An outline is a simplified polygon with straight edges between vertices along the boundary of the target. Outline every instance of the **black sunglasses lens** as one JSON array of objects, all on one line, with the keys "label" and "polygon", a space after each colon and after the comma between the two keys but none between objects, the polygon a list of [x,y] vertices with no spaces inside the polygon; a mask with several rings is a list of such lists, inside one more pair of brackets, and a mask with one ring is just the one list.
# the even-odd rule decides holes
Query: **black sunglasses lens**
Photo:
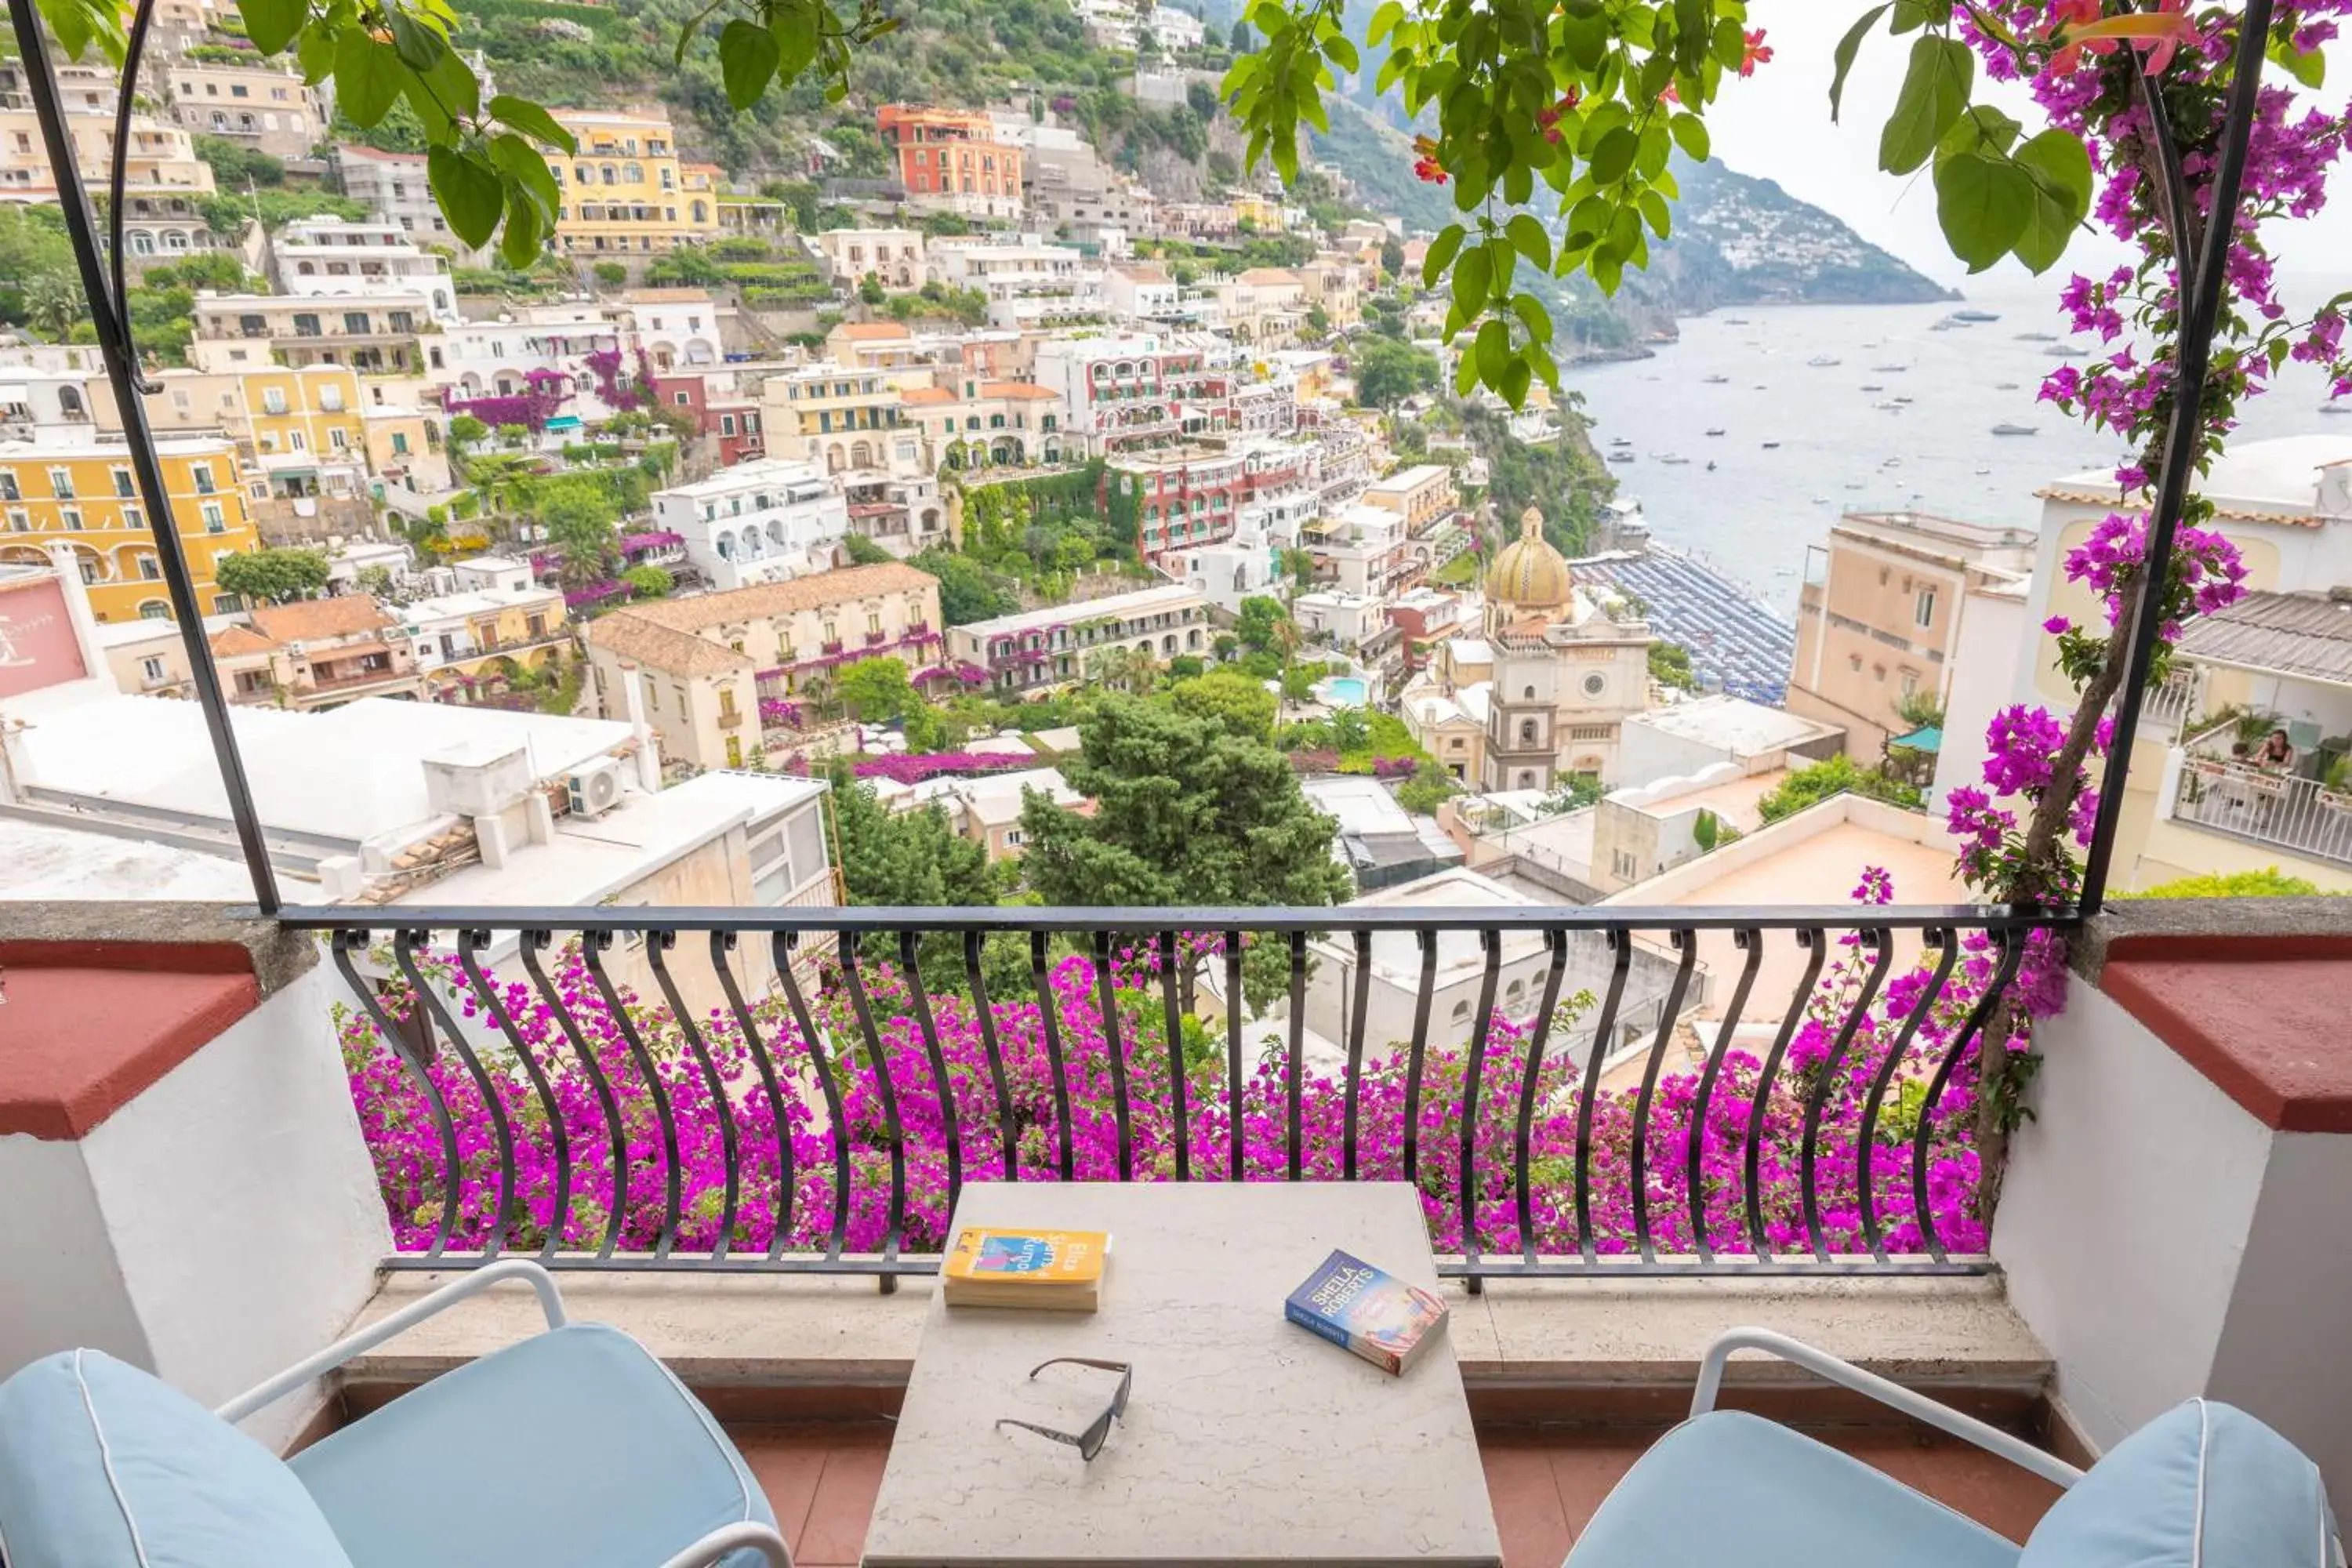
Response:
[{"label": "black sunglasses lens", "polygon": [[1080,1449],[1083,1458],[1089,1462],[1097,1457],[1105,1446],[1112,1422],[1110,1413],[1107,1412],[1086,1431],[1081,1439]]}]

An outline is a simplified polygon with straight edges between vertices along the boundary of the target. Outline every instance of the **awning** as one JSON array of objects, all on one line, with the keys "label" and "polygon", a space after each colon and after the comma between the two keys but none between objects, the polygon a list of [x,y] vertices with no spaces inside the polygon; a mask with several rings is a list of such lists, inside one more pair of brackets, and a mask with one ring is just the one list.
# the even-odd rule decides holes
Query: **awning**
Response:
[{"label": "awning", "polygon": [[1887,743],[1890,748],[1901,748],[1931,754],[1939,752],[1942,732],[1939,725],[1923,725],[1905,735],[1889,740]]}]

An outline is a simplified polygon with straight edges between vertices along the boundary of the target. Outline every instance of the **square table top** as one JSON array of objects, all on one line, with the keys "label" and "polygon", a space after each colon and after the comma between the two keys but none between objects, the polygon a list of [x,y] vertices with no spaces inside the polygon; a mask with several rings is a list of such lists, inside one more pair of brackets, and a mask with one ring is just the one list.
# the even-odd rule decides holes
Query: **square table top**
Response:
[{"label": "square table top", "polygon": [[[951,1565],[1440,1563],[1495,1568],[1499,1545],[1454,1351],[1444,1333],[1399,1378],[1285,1320],[1283,1300],[1337,1247],[1427,1289],[1438,1285],[1418,1196],[1406,1184],[984,1184],[964,1187],[953,1224],[1108,1231],[1113,1241],[1097,1313],[948,1307],[934,1295],[868,1531],[864,1561],[871,1568]],[[1110,1401],[1117,1378],[1087,1368],[1058,1367],[1031,1382],[1036,1363],[1066,1354],[1128,1362],[1135,1367],[1128,1411],[1091,1465],[1073,1447],[993,1424],[1010,1415],[1076,1433]]]}]

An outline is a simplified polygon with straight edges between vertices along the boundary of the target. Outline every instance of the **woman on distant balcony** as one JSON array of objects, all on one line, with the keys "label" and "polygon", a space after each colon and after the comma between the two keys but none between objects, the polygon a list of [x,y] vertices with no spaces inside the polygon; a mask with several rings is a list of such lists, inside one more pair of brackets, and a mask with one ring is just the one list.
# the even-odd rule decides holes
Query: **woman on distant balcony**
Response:
[{"label": "woman on distant balcony", "polygon": [[2252,758],[2255,765],[2268,771],[2292,774],[2296,760],[2296,753],[2286,730],[2283,728],[2274,728]]}]

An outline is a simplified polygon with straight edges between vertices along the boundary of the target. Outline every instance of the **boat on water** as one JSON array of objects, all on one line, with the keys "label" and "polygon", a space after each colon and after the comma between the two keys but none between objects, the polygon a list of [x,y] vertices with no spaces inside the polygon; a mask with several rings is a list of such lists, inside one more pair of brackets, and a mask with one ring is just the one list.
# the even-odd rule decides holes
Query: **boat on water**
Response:
[{"label": "boat on water", "polygon": [[1899,374],[1906,372],[1909,366],[1899,363],[1886,363],[1871,367],[1875,374]]},{"label": "boat on water", "polygon": [[2321,405],[2318,410],[2320,414],[2332,416],[2352,414],[2352,403],[2336,402]]},{"label": "boat on water", "polygon": [[1636,460],[1636,455],[1629,450],[1616,449],[1609,452],[1606,460],[1612,463],[1631,463]]},{"label": "boat on water", "polygon": [[1712,437],[1720,437],[1727,434],[1725,427],[1709,427],[1705,432],[1706,436]]},{"label": "boat on water", "polygon": [[2044,332],[2025,332],[2015,334],[2014,341],[2025,342],[2052,342],[2058,341],[2056,335]]},{"label": "boat on water", "polygon": [[1717,374],[1708,375],[1703,378],[1704,383],[1707,384],[1728,384],[1730,380],[1728,376]]},{"label": "boat on water", "polygon": [[1676,453],[1668,452],[1662,454],[1653,454],[1653,459],[1665,466],[1686,466],[1691,460]]},{"label": "boat on water", "polygon": [[1948,331],[1962,324],[1947,318],[1932,323],[1929,330],[1935,331]]},{"label": "boat on water", "polygon": [[1837,358],[1825,355],[1820,355],[1809,359],[1807,363],[1809,367],[1817,368],[1835,367],[1843,362]]},{"label": "boat on water", "polygon": [[1999,313],[1972,309],[1965,309],[1952,313],[1951,319],[1962,322],[1972,324],[1995,322],[2001,319]]},{"label": "boat on water", "polygon": [[1849,490],[1860,490],[1865,488],[1864,483],[1860,481],[1853,481],[1847,483],[1844,488]]},{"label": "boat on water", "polygon": [[1768,386],[1764,384],[1756,384],[1752,389],[1759,392],[1769,390]]},{"label": "boat on water", "polygon": [[1885,388],[1884,384],[1863,384],[1859,389],[1867,393],[1884,392]]},{"label": "boat on water", "polygon": [[1831,498],[1823,496],[1812,497],[1812,505],[1822,506],[1832,504]]},{"label": "boat on water", "polygon": [[1898,395],[1891,400],[1896,405],[1911,405],[1915,400],[1908,396]]},{"label": "boat on water", "polygon": [[1761,443],[1762,448],[1768,450],[1780,448],[1781,443],[1777,440],[1768,440]]},{"label": "boat on water", "polygon": [[2053,357],[2063,359],[2075,359],[2086,357],[2087,351],[2070,344],[2057,343],[2047,350],[2048,353]]},{"label": "boat on water", "polygon": [[1716,470],[1717,466],[1716,462],[1710,459],[1705,465],[1706,470],[1711,472]]},{"label": "boat on water", "polygon": [[2018,390],[2019,384],[2012,382],[1996,384],[1996,389],[2004,391]]},{"label": "boat on water", "polygon": [[1991,426],[1990,434],[1999,437],[2031,437],[2036,433],[2037,426],[2028,426],[2009,422],[2002,422]]},{"label": "boat on water", "polygon": [[1751,323],[1745,318],[1732,318],[1727,317],[1725,321],[1727,325],[1735,326],[1746,326]]},{"label": "boat on water", "polygon": [[1900,413],[1904,405],[1895,401],[1882,401],[1872,405],[1874,410]]},{"label": "boat on water", "polygon": [[1980,477],[1991,475],[1992,469],[1989,467],[1979,467],[1973,470],[1976,475]]}]

